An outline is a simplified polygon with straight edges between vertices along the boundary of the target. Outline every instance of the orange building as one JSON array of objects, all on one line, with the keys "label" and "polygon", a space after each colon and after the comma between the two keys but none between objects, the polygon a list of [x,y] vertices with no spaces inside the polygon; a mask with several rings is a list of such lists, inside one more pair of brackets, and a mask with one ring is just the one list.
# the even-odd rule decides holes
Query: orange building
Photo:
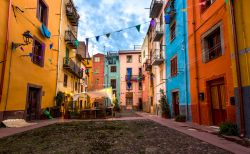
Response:
[{"label": "orange building", "polygon": [[229,34],[227,13],[225,0],[216,0],[212,1],[202,0],[188,0],[188,22],[189,58],[190,80],[192,116],[193,122],[205,125],[218,125],[224,121],[228,121],[235,122],[235,115],[234,90],[231,63],[231,58],[229,42]]}]

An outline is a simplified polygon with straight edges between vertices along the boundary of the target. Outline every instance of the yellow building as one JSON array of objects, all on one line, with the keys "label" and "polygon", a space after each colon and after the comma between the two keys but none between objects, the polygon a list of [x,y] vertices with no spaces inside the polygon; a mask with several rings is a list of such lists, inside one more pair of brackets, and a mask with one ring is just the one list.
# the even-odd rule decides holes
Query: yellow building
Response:
[{"label": "yellow building", "polygon": [[0,55],[0,120],[10,118],[23,118],[28,120],[39,119],[43,110],[48,107],[53,107],[55,104],[54,98],[56,93],[57,59],[58,55],[58,35],[60,19],[60,12],[61,0],[1,0],[0,3],[1,8],[0,13],[2,17],[0,21],[0,27],[1,31],[0,36],[0,46],[1,50]]},{"label": "yellow building", "polygon": [[[86,84],[84,83],[85,75],[84,71],[85,69],[83,62],[86,57],[86,47],[84,42],[78,42],[77,38],[78,28],[79,19],[80,17],[72,0],[64,0],[62,6],[60,31],[61,35],[60,40],[59,57],[58,64],[59,66],[58,71],[58,75],[57,92],[64,92],[64,100],[63,102],[66,109],[71,110],[79,109],[83,108],[86,98],[78,95],[85,91]],[[80,48],[78,48],[79,46],[80,44]]]},{"label": "yellow building", "polygon": [[231,26],[229,30],[232,36],[233,36],[230,42],[232,51],[231,50],[233,69],[234,82],[235,92],[235,99],[232,98],[231,102],[234,103],[234,99],[236,102],[237,112],[237,122],[240,129],[240,133],[245,136],[250,137],[250,99],[249,95],[250,87],[250,34],[250,28],[248,27],[250,23],[249,9],[250,5],[250,0],[241,0],[235,1],[229,0],[227,7],[230,12],[229,16],[230,20]]}]

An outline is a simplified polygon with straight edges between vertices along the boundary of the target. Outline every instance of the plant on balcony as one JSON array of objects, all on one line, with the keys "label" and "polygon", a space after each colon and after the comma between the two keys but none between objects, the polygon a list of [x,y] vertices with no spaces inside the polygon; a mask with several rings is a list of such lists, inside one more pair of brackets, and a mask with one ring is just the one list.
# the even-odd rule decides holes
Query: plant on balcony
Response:
[{"label": "plant on balcony", "polygon": [[170,118],[170,111],[169,104],[167,102],[166,95],[165,95],[163,90],[160,90],[161,94],[161,97],[159,101],[161,107],[162,113],[162,117],[165,118]]}]

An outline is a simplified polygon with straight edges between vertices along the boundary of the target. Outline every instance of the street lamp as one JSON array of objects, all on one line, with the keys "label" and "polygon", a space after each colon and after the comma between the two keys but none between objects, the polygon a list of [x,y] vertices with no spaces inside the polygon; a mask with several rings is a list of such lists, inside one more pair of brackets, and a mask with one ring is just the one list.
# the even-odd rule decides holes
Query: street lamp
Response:
[{"label": "street lamp", "polygon": [[16,50],[17,47],[18,49],[18,47],[27,45],[31,43],[31,38],[32,40],[33,36],[30,32],[31,31],[27,31],[22,34],[23,36],[24,43],[18,43],[12,42],[12,50]]}]

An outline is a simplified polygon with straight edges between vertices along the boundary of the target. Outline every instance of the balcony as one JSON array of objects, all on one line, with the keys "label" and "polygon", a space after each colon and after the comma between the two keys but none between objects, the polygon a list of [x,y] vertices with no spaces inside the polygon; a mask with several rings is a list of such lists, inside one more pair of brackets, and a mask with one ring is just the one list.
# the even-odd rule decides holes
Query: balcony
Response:
[{"label": "balcony", "polygon": [[151,71],[152,67],[150,58],[149,60],[148,58],[144,64],[145,70],[147,71]]},{"label": "balcony", "polygon": [[79,14],[78,14],[76,9],[72,1],[73,0],[70,0],[66,5],[66,14],[68,18],[68,19],[73,26],[78,26],[79,18],[80,18]]},{"label": "balcony", "polygon": [[78,47],[78,41],[76,37],[71,30],[67,30],[66,32],[65,30],[65,41],[68,46],[74,49],[77,49]]},{"label": "balcony", "polygon": [[144,80],[145,77],[141,74],[142,75],[125,75],[126,82],[127,81],[135,81],[136,82]]},{"label": "balcony", "polygon": [[82,78],[83,76],[83,70],[79,67],[78,67],[74,61],[70,58],[66,58],[66,56],[63,60],[63,68],[79,78]]},{"label": "balcony", "polygon": [[157,18],[159,15],[162,9],[163,5],[163,0],[152,0],[150,8],[150,18]]},{"label": "balcony", "polygon": [[158,49],[155,49],[154,53],[153,51],[152,61],[152,65],[162,65],[160,64],[164,63],[164,58],[162,54],[162,50]]},{"label": "balcony", "polygon": [[164,34],[164,25],[162,24],[159,23],[161,22],[157,23],[156,22],[155,31],[154,29],[154,34],[153,41],[158,42],[161,40]]}]

